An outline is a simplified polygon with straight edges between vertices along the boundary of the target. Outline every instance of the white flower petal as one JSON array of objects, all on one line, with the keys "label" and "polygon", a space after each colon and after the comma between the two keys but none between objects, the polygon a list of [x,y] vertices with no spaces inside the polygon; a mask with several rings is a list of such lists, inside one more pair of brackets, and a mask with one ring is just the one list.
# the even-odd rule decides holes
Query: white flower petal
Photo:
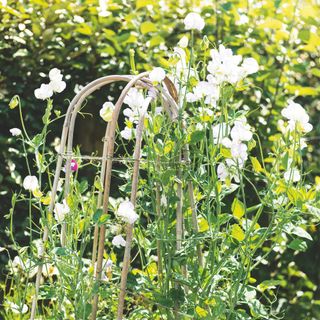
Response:
[{"label": "white flower petal", "polygon": [[124,248],[126,244],[126,242],[122,236],[123,235],[118,235],[114,237],[112,241],[112,244],[117,247],[123,246]]},{"label": "white flower petal", "polygon": [[17,128],[13,128],[9,130],[12,135],[13,136],[17,136],[21,135],[21,130]]},{"label": "white flower petal", "polygon": [[185,28],[187,30],[197,30],[201,31],[204,27],[205,26],[205,22],[203,18],[197,13],[191,12],[186,16],[184,20]]},{"label": "white flower petal", "polygon": [[36,176],[33,176],[29,175],[24,178],[23,185],[24,189],[30,191],[34,191],[39,188],[38,180]]}]

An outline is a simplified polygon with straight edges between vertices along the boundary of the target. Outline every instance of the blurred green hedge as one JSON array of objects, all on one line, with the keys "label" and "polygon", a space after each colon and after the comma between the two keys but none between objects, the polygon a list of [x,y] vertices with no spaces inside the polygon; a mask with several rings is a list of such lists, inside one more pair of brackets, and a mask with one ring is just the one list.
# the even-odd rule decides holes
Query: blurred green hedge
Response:
[{"label": "blurred green hedge", "polygon": [[[265,136],[275,133],[280,110],[292,96],[308,110],[314,129],[310,138],[311,145],[305,155],[308,168],[313,171],[306,179],[311,179],[320,172],[319,124],[320,66],[319,52],[320,46],[320,6],[318,0],[273,0],[257,1],[163,0],[159,1],[145,0],[106,0],[102,1],[88,0],[77,1],[51,0],[10,1],[1,0],[0,5],[0,117],[1,121],[0,148],[0,210],[2,218],[9,209],[12,190],[18,190],[22,177],[26,174],[20,148],[10,136],[8,129],[19,126],[18,115],[7,107],[13,95],[18,94],[21,98],[29,131],[33,134],[41,129],[41,118],[44,105],[35,99],[33,91],[43,82],[43,78],[53,66],[61,69],[67,80],[67,90],[55,99],[55,104],[63,113],[78,87],[104,75],[130,73],[129,49],[134,49],[138,72],[148,69],[153,65],[169,67],[168,55],[184,33],[183,19],[188,12],[198,10],[206,20],[206,26],[202,33],[208,36],[204,41],[198,34],[197,43],[200,48],[207,40],[214,44],[223,43],[239,54],[253,56],[262,67],[255,78],[255,88],[244,92],[243,103],[249,106],[263,143],[264,149],[268,150],[269,143]],[[279,290],[278,295],[288,307],[287,319],[320,319],[320,292],[318,288],[320,281],[317,267],[320,261],[319,246],[319,232],[316,225],[310,228],[316,241],[306,252],[295,256],[289,252],[280,257],[275,255],[273,263],[254,276],[262,280],[277,276],[287,281],[287,285]],[[90,147],[102,134],[93,123],[81,122],[87,128],[78,134],[77,141],[90,151]],[[108,95],[118,93],[112,90],[99,93],[89,104],[89,111],[100,105]],[[23,241],[24,220],[20,219],[22,225],[15,225],[17,236]],[[57,123],[50,135],[52,140],[60,135],[61,124]],[[1,243],[9,243],[3,225],[0,235]],[[2,272],[6,257],[2,254],[0,262]]]}]

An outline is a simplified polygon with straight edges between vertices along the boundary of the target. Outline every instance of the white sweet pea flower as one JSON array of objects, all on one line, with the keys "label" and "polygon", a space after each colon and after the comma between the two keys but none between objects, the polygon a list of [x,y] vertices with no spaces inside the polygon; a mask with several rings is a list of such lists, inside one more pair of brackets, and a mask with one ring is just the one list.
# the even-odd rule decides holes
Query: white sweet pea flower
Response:
[{"label": "white sweet pea flower", "polygon": [[308,144],[307,146],[306,139],[304,138],[300,138],[300,142],[299,146],[301,150],[305,148],[307,148]]},{"label": "white sweet pea flower", "polygon": [[284,173],[284,177],[285,181],[290,182],[288,181],[296,182],[300,181],[301,178],[299,170],[297,168],[293,168],[288,170]]},{"label": "white sweet pea flower", "polygon": [[219,180],[221,181],[225,181],[228,179],[231,181],[233,178],[237,184],[238,183],[240,182],[238,168],[237,169],[237,164],[231,159],[226,159],[226,164],[222,163],[219,164],[217,168],[217,175]]},{"label": "white sweet pea flower", "polygon": [[66,87],[66,83],[62,80],[63,76],[60,70],[56,68],[54,68],[50,70],[49,74],[50,82],[49,84],[52,89],[54,92],[61,93]]},{"label": "white sweet pea flower", "polygon": [[204,125],[202,123],[198,122],[196,125],[196,130],[200,131],[204,130]]},{"label": "white sweet pea flower", "polygon": [[208,64],[208,70],[216,80],[219,84],[223,82],[228,82],[234,84],[241,79],[241,75],[242,71],[241,67],[239,65],[242,59],[242,55],[233,55],[232,49],[227,49],[221,44],[218,49],[214,49],[210,50],[210,54],[212,59]]},{"label": "white sweet pea flower", "polygon": [[41,100],[45,100],[49,98],[53,95],[53,90],[50,84],[41,84],[40,88],[35,89],[34,93],[36,98]]},{"label": "white sweet pea flower", "polygon": [[18,256],[14,256],[16,257],[10,262],[13,272],[15,273],[19,272],[20,273],[26,273],[28,276],[28,278],[32,278],[37,272],[37,269],[35,263],[28,258],[25,262]]},{"label": "white sweet pea flower", "polygon": [[197,30],[201,31],[204,27],[205,26],[205,22],[203,18],[197,13],[191,12],[186,16],[184,20],[185,28],[187,30]]},{"label": "white sweet pea flower", "polygon": [[13,128],[9,130],[12,135],[13,136],[17,136],[21,135],[21,130],[17,128]]},{"label": "white sweet pea flower", "polygon": [[143,105],[144,99],[143,93],[136,88],[131,88],[126,96],[124,100],[124,103],[128,105],[132,110],[136,110],[140,108]]},{"label": "white sweet pea flower", "polygon": [[306,206],[309,212],[310,213],[314,215],[319,218],[320,216],[320,209],[316,207],[312,206],[308,204],[306,204]]},{"label": "white sweet pea flower", "polygon": [[66,83],[63,81],[51,81],[49,84],[50,87],[52,88],[53,92],[61,93],[66,87]]},{"label": "white sweet pea flower", "polygon": [[159,83],[165,79],[166,74],[163,68],[159,67],[155,67],[149,74],[149,79],[154,83]]},{"label": "white sweet pea flower", "polygon": [[259,68],[258,62],[253,58],[245,58],[241,66],[243,68],[245,75],[249,75],[258,72]]},{"label": "white sweet pea flower", "polygon": [[38,180],[36,176],[29,175],[25,177],[23,182],[23,186],[25,190],[32,191],[32,192],[38,189],[39,187]]},{"label": "white sweet pea flower", "polygon": [[219,180],[224,181],[226,180],[229,175],[228,169],[227,168],[224,163],[220,163],[217,168],[217,175]]},{"label": "white sweet pea flower", "polygon": [[242,79],[250,74],[257,72],[259,68],[257,61],[253,58],[245,58],[240,66],[242,55],[233,55],[232,49],[227,49],[221,44],[218,49],[211,49],[210,53],[212,60],[209,61],[207,68],[212,77],[215,79],[216,83],[220,84],[224,82],[235,84]]},{"label": "white sweet pea flower", "polygon": [[50,81],[61,81],[63,77],[63,75],[62,75],[60,70],[58,68],[54,68],[49,71],[49,77]]},{"label": "white sweet pea flower", "polygon": [[227,137],[229,135],[230,131],[230,129],[228,125],[224,122],[223,122],[213,126],[212,125],[213,142],[216,144],[221,143],[223,138]]},{"label": "white sweet pea flower", "polygon": [[25,265],[23,261],[20,256],[15,256],[13,260],[12,261],[12,267],[15,268],[25,268]]},{"label": "white sweet pea flower", "polygon": [[34,91],[34,93],[37,99],[45,100],[51,97],[55,91],[56,92],[59,93],[63,91],[66,87],[66,83],[62,80],[63,76],[60,70],[56,68],[52,68],[49,73],[50,83],[48,84],[42,84],[39,88]]},{"label": "white sweet pea flower", "polygon": [[76,23],[84,23],[85,22],[84,18],[78,15],[76,15],[73,17],[73,21]]},{"label": "white sweet pea flower", "polygon": [[232,156],[236,159],[240,166],[242,166],[247,159],[248,157],[247,150],[247,146],[244,144],[236,140],[233,140],[230,148]]},{"label": "white sweet pea flower", "polygon": [[123,139],[128,140],[132,139],[132,138],[134,134],[134,129],[130,128],[126,126],[120,133],[120,134]]},{"label": "white sweet pea flower", "polygon": [[234,140],[243,141],[247,141],[251,140],[253,135],[251,131],[251,128],[249,124],[247,124],[246,119],[245,117],[241,117],[235,121],[234,126],[231,130],[231,138]]},{"label": "white sweet pea flower", "polygon": [[123,235],[118,235],[114,237],[112,241],[112,244],[117,247],[123,246],[124,248],[126,244],[126,242],[122,236]]},{"label": "white sweet pea flower", "polygon": [[296,125],[298,125],[297,129],[301,129],[303,133],[307,133],[311,131],[313,127],[312,126],[309,122],[309,117],[307,113],[303,107],[299,104],[294,102],[293,100],[289,100],[288,103],[287,107],[283,109],[281,113],[282,115],[283,116],[289,120],[289,129],[292,130],[296,129]]},{"label": "white sweet pea flower", "polygon": [[153,98],[149,96],[145,98],[142,92],[135,88],[131,88],[128,93],[123,102],[129,106],[129,108],[124,109],[123,114],[127,117],[128,117],[131,122],[133,122],[146,113],[148,107],[152,99]]},{"label": "white sweet pea flower", "polygon": [[119,216],[126,222],[131,223],[129,224],[134,224],[135,222],[139,217],[136,213],[134,209],[134,205],[129,201],[123,201],[119,206],[117,212],[118,216]]},{"label": "white sweet pea flower", "polygon": [[272,200],[274,201],[272,202],[275,207],[278,208],[282,207],[288,202],[287,197],[286,197],[283,195],[279,195],[276,199]]},{"label": "white sweet pea flower", "polygon": [[248,16],[244,14],[240,14],[239,16],[239,20],[236,21],[236,24],[239,25],[243,25],[248,23],[249,21],[249,20]]},{"label": "white sweet pea flower", "polygon": [[25,304],[24,304],[21,306],[18,305],[10,301],[6,301],[6,303],[7,307],[11,310],[13,314],[26,314],[28,311],[28,306]]},{"label": "white sweet pea flower", "polygon": [[55,218],[58,223],[60,223],[64,221],[66,214],[68,214],[70,211],[70,209],[65,199],[64,198],[63,203],[56,203],[54,208]]},{"label": "white sweet pea flower", "polygon": [[111,121],[113,112],[115,108],[114,104],[111,102],[105,102],[99,112],[100,116],[103,120],[107,122]]},{"label": "white sweet pea flower", "polygon": [[179,40],[178,45],[180,48],[186,48],[188,45],[189,39],[185,36],[184,36]]},{"label": "white sweet pea flower", "polygon": [[196,102],[202,99],[204,99],[205,104],[209,104],[215,107],[216,106],[216,102],[219,98],[219,87],[214,84],[213,82],[205,81],[200,81],[193,90],[193,93],[189,92],[186,96],[186,100],[191,103]]}]

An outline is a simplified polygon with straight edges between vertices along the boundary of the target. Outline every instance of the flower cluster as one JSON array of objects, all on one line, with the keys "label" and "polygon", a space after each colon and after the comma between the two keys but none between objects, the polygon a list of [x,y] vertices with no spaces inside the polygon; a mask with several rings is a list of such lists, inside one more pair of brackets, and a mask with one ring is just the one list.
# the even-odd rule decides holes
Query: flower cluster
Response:
[{"label": "flower cluster", "polygon": [[[313,127],[309,122],[309,116],[306,111],[301,105],[297,103],[292,100],[288,100],[287,105],[282,111],[281,115],[288,120],[286,126],[282,127],[282,132],[290,137],[290,140],[293,140],[290,149],[291,147],[293,154],[297,151],[293,148],[303,149],[302,148],[306,147],[305,139],[301,138],[302,135],[311,131]],[[289,157],[287,163],[287,168],[283,176],[285,181],[289,183],[292,182],[299,182],[301,179],[301,175],[299,169],[295,167],[294,159],[291,157]]]},{"label": "flower cluster", "polygon": [[[141,116],[145,115],[148,107],[152,99],[151,96],[144,97],[143,92],[135,88],[131,88],[125,98],[124,103],[128,105],[128,108],[124,109],[123,113],[126,119],[126,125],[124,129],[120,133],[123,139],[129,140],[133,137],[135,133],[134,124],[136,124]],[[159,80],[159,77],[155,76],[154,80]]]},{"label": "flower cluster", "polygon": [[252,130],[245,117],[244,116],[237,118],[234,122],[233,126],[230,130],[229,124],[223,123],[213,126],[212,130],[213,134],[213,139],[215,143],[220,144],[229,149],[231,157],[226,159],[226,163],[221,162],[217,168],[217,172],[218,178],[222,181],[230,180],[230,181],[234,178],[236,182],[239,182],[239,177],[238,168],[243,168],[244,164],[248,157],[248,147],[245,143],[251,140],[253,135]]},{"label": "flower cluster", "polygon": [[[127,201],[123,201],[120,203],[116,212],[118,217],[119,217],[125,222],[132,225],[136,222],[139,217],[135,211],[134,205],[131,201],[125,200]],[[126,245],[126,241],[121,234],[119,234],[113,237],[112,244],[116,247],[123,247]],[[118,232],[118,229],[114,231]]]},{"label": "flower cluster", "polygon": [[303,107],[299,104],[294,102],[293,100],[289,100],[288,103],[287,107],[283,109],[281,113],[283,117],[284,117],[289,120],[288,123],[288,127],[289,131],[299,130],[302,133],[307,133],[311,131],[313,127],[309,122],[309,117],[307,113]]},{"label": "flower cluster", "polygon": [[40,88],[35,89],[34,93],[36,98],[38,99],[45,100],[49,98],[53,95],[54,92],[59,93],[61,93],[66,87],[66,82],[62,80],[63,76],[60,70],[56,68],[54,68],[49,72],[49,76],[50,82],[47,84],[41,84]]},{"label": "flower cluster", "polygon": [[209,73],[213,76],[216,84],[220,84],[226,82],[231,84],[235,84],[249,75],[255,73],[259,70],[259,66],[257,62],[254,58],[246,58],[242,60],[242,55],[234,55],[231,49],[227,49],[221,44],[218,49],[212,49],[210,52],[211,60],[208,64],[207,68]]},{"label": "flower cluster", "polygon": [[54,208],[55,218],[58,223],[60,223],[64,221],[65,220],[65,216],[70,212],[70,209],[65,199],[64,198],[63,203],[56,203]]}]

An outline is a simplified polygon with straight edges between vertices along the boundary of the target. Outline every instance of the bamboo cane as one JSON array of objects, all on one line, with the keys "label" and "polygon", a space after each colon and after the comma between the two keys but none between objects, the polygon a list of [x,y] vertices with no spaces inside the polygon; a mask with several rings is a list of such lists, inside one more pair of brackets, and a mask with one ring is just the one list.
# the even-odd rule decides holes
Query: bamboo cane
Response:
[{"label": "bamboo cane", "polygon": [[[157,260],[158,270],[158,281],[161,282],[162,278],[162,274],[163,270],[162,263],[161,244],[161,242],[158,238],[157,243],[157,256],[158,262]],[[161,202],[160,189],[160,185],[158,181],[157,180],[156,187],[156,211],[158,219],[158,223],[160,223],[161,219]],[[156,163],[156,169],[159,174],[160,171],[160,160],[158,155]]]},{"label": "bamboo cane", "polygon": [[[133,87],[136,83],[139,80],[147,75],[147,73],[143,73],[130,80],[130,81],[123,90],[115,106],[111,122],[108,123],[107,130],[108,143],[107,144],[107,164],[105,178],[105,182],[103,202],[103,211],[106,215],[108,211],[108,206],[109,198],[111,177],[112,165],[112,159],[114,150],[115,136],[116,126],[121,107],[126,96],[131,87]],[[96,270],[95,275],[96,281],[100,282],[101,276],[102,266],[104,247],[106,227],[103,224],[100,229],[98,251],[98,256]],[[98,292],[94,296],[92,306],[92,319],[95,320],[97,312],[98,304]]]},{"label": "bamboo cane", "polygon": [[[125,300],[127,279],[129,269],[130,261],[131,246],[133,237],[133,224],[127,224],[126,241],[125,249],[122,268],[121,276],[120,291],[118,303],[117,318],[119,320],[121,320],[123,316],[124,300]],[[142,134],[144,126],[144,115],[142,115],[139,120],[136,132],[136,142],[134,152],[134,164],[132,180],[131,199],[130,199],[135,208],[136,205],[136,199],[138,187],[139,167],[141,151],[141,146]]]}]

